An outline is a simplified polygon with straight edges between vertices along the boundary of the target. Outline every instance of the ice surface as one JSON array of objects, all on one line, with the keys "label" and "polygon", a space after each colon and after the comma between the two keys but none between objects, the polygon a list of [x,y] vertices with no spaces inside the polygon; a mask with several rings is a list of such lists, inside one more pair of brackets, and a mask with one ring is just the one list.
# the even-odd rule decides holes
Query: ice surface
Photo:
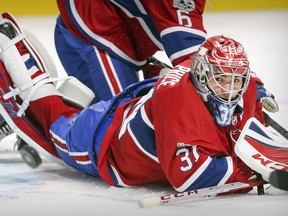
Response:
[{"label": "ice surface", "polygon": [[[99,179],[85,176],[69,168],[60,166],[44,159],[43,163],[38,169],[31,169],[25,164],[18,153],[13,151],[13,144],[15,140],[14,134],[1,141],[0,145],[0,214],[4,216],[27,215],[31,216],[38,215],[44,216],[59,215],[114,215],[118,214],[127,216],[156,215],[212,215],[216,216],[233,215],[247,215],[251,216],[266,215],[288,216],[288,193],[260,196],[256,195],[255,190],[247,195],[232,196],[194,202],[188,202],[170,206],[142,209],[137,206],[137,200],[146,197],[161,195],[174,192],[168,185],[151,185],[133,188],[115,188],[107,185]],[[288,42],[287,38],[288,32],[288,11],[263,11],[261,12],[240,12],[210,13],[204,15],[204,22],[209,35],[224,34],[240,41],[245,46],[252,64],[252,68],[261,78],[265,83],[266,88],[273,92],[280,106],[280,113],[270,115],[288,130],[288,120],[287,116],[288,110],[287,84],[288,80],[287,59]],[[31,29],[44,44],[53,57],[60,72],[60,76],[66,76],[56,56],[53,40],[53,34],[56,17],[17,17],[18,21]],[[167,61],[166,56],[161,53],[157,53],[158,58]]]}]

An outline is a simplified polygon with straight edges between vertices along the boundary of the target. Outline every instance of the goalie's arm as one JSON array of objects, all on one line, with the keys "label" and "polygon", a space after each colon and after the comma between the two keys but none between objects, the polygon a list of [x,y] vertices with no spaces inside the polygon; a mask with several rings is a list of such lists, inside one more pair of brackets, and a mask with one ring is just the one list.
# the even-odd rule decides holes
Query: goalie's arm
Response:
[{"label": "goalie's arm", "polygon": [[164,165],[164,171],[170,183],[175,189],[176,191],[181,192],[195,189],[208,187],[217,185],[221,185],[226,183],[239,181],[241,182],[245,182],[255,173],[245,165],[238,157],[232,156],[211,156],[207,155],[203,149],[196,146],[189,147],[179,148],[171,162]]}]

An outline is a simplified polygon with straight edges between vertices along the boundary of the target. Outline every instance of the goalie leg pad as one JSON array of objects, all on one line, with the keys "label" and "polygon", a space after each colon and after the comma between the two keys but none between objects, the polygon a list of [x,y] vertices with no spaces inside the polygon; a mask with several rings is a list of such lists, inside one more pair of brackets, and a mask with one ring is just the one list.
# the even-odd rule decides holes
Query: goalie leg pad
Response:
[{"label": "goalie leg pad", "polygon": [[[0,113],[11,129],[23,140],[38,151],[41,154],[47,158],[59,163],[64,164],[60,159],[53,143],[49,139],[44,136],[43,132],[33,117],[31,113],[27,112],[26,115],[22,115],[27,108],[31,100],[40,98],[47,95],[60,94],[56,89],[53,83],[57,79],[52,79],[48,73],[39,69],[43,68],[42,65],[35,64],[35,62],[40,61],[37,57],[37,53],[33,51],[33,46],[25,37],[14,18],[10,14],[6,14],[0,15],[0,25],[5,23],[5,26],[0,26],[5,29],[0,32],[0,48],[1,46],[0,56]],[[15,34],[7,34],[7,26],[9,31],[12,29]],[[18,48],[19,44],[21,47],[21,54]],[[33,62],[34,55],[36,59]]]},{"label": "goalie leg pad", "polygon": [[42,155],[48,159],[60,164],[64,165],[63,161],[59,159],[59,157],[53,143],[43,135],[43,133],[26,115],[22,115],[20,118],[17,114],[20,108],[17,101],[14,97],[8,99],[4,99],[2,96],[10,92],[10,87],[14,85],[11,81],[10,77],[5,68],[3,64],[0,61],[0,90],[1,88],[0,95],[0,113],[11,129],[23,140],[28,144],[34,148]]},{"label": "goalie leg pad", "polygon": [[[23,83],[30,83],[30,85],[25,84],[25,88],[30,88],[34,84],[31,79],[28,71],[19,52],[15,46],[16,42],[22,41],[25,43],[26,47],[33,58],[36,62],[39,69],[47,73],[53,77],[58,77],[58,73],[55,65],[51,57],[47,51],[42,44],[27,27],[23,26],[21,28],[17,25],[16,21],[11,14],[6,13],[2,19],[6,26],[13,25],[13,29],[12,27],[11,30],[15,34],[9,34],[11,38],[4,34],[0,34],[0,46],[2,47],[2,51],[1,60],[3,60],[4,64],[10,75],[14,75],[16,73],[21,73],[21,75],[13,79],[13,81],[16,85],[21,86],[22,92],[24,89]],[[63,99],[70,103],[72,105],[78,108],[83,108],[89,106],[95,96],[93,92],[87,87],[74,77],[70,77],[61,84],[58,89],[63,97]],[[52,93],[56,95],[58,94],[53,87],[46,85],[41,87],[40,86],[41,91],[38,90],[38,95],[42,95],[46,92]],[[21,98],[26,98],[28,95],[20,95]],[[5,96],[6,98],[12,96],[11,93]],[[35,95],[34,98],[38,99],[40,97]],[[14,38],[11,40],[12,36]],[[5,33],[7,34],[7,30]]]},{"label": "goalie leg pad", "polygon": [[[0,18],[0,22],[5,22],[9,28],[15,32],[12,39],[7,35],[7,31],[0,31],[0,44],[1,48],[0,59],[0,104],[0,113],[11,129],[23,140],[38,151],[41,154],[47,158],[59,163],[64,164],[60,159],[54,145],[50,140],[46,138],[39,126],[33,117],[29,112],[24,115],[22,115],[28,107],[30,101],[51,95],[59,95],[71,102],[78,105],[83,108],[89,105],[94,97],[94,94],[85,86],[80,84],[77,80],[72,78],[64,82],[59,88],[62,94],[57,90],[54,82],[61,80],[61,79],[51,77],[51,75],[42,60],[40,54],[45,52],[33,38],[33,40],[41,51],[39,54],[32,43],[27,39],[22,30],[18,25],[14,18],[9,14],[4,14]],[[18,48],[21,46],[21,54]],[[18,105],[22,102],[21,106]]]},{"label": "goalie leg pad", "polygon": [[[4,64],[5,68],[9,74],[13,81],[14,86],[11,86],[11,91],[4,95],[5,99],[19,95],[19,96],[23,101],[22,105],[22,109],[25,110],[28,106],[30,100],[34,100],[50,95],[59,95],[55,87],[51,82],[54,80],[50,79],[50,74],[46,73],[46,69],[43,66],[42,62],[40,58],[38,58],[39,54],[35,51],[34,52],[33,46],[26,37],[22,30],[18,25],[14,18],[9,14],[6,13],[1,16],[0,42],[1,50],[0,55],[0,59]],[[11,34],[5,35],[10,32],[14,32],[11,37],[14,37],[10,39]],[[39,70],[41,70],[41,75],[39,74]],[[23,114],[20,111],[19,115]]]}]

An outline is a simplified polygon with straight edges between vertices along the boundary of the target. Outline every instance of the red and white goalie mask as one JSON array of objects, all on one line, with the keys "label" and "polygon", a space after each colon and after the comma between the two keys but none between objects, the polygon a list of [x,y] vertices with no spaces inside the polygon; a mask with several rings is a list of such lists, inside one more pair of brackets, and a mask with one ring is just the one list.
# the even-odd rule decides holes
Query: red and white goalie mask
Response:
[{"label": "red and white goalie mask", "polygon": [[222,36],[215,36],[207,39],[200,47],[197,52],[192,58],[192,66],[191,73],[192,80],[198,91],[203,97],[207,105],[217,124],[221,126],[225,126],[230,125],[233,114],[238,102],[242,97],[248,86],[250,74],[249,63],[246,54],[242,45],[233,39]]}]

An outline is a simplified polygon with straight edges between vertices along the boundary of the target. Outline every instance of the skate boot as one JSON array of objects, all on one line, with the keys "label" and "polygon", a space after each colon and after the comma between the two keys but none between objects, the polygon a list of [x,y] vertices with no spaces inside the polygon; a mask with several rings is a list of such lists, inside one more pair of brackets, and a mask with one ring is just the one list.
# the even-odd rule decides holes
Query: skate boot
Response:
[{"label": "skate boot", "polygon": [[9,135],[15,132],[13,132],[13,131],[6,122],[2,116],[1,114],[0,117],[0,141]]},{"label": "skate boot", "polygon": [[20,153],[22,158],[29,167],[33,168],[37,168],[42,162],[42,160],[39,154],[34,148],[30,146],[23,140],[18,136],[17,135],[17,140],[15,144],[15,146]]},{"label": "skate boot", "polygon": [[[16,150],[20,152],[21,156],[24,161],[29,167],[34,168],[38,167],[42,162],[42,160],[40,156],[37,151],[33,148],[31,147],[18,136],[17,135],[17,140],[15,144],[15,146]],[[0,116],[0,141],[6,137],[14,133],[13,131],[6,122],[2,116],[1,114]]]}]

